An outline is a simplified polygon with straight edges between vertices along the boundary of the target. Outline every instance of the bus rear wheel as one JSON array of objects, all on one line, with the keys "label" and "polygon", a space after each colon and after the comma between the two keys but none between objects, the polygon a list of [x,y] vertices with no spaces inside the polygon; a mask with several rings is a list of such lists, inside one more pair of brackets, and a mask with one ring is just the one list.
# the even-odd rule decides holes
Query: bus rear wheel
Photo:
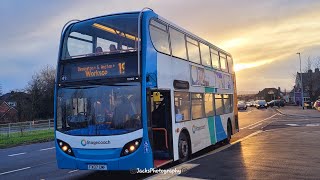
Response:
[{"label": "bus rear wheel", "polygon": [[227,129],[227,139],[224,141],[228,144],[229,144],[231,140],[232,131],[231,127],[232,129],[231,124],[232,123],[228,122]]},{"label": "bus rear wheel", "polygon": [[189,153],[190,148],[189,147],[189,143],[188,138],[186,134],[182,132],[179,136],[178,148],[179,150],[179,162],[181,163],[186,161],[189,159],[190,151]]}]

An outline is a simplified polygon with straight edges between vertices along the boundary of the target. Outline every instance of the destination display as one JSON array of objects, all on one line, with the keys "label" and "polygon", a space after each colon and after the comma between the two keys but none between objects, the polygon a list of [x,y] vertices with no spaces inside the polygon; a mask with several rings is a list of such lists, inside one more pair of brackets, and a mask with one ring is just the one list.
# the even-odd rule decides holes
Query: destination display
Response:
[{"label": "destination display", "polygon": [[110,60],[104,61],[88,62],[82,63],[66,64],[63,69],[63,72],[61,80],[63,81],[78,80],[83,79],[100,78],[121,77],[128,77],[137,75],[137,62],[131,59],[122,59],[120,60]]}]

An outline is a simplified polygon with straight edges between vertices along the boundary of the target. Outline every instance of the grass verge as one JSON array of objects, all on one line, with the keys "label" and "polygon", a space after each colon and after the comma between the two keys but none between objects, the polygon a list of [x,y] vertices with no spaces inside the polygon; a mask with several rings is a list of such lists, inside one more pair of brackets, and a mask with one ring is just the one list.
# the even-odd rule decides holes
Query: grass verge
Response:
[{"label": "grass verge", "polygon": [[0,136],[0,149],[2,149],[16,146],[21,145],[36,143],[45,142],[50,141],[54,139],[54,131],[52,130],[40,130],[36,131],[24,132],[21,134],[21,132],[11,133],[9,138],[7,134],[2,134]]}]

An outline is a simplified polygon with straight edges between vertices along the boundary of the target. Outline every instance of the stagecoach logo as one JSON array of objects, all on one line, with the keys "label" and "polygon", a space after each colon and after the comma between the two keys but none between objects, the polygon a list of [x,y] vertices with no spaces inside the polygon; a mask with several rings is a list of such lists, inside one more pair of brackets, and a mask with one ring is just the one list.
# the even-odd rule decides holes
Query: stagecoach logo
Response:
[{"label": "stagecoach logo", "polygon": [[193,125],[192,128],[193,133],[196,133],[194,132],[199,131],[205,128],[205,125],[201,126],[197,126]]},{"label": "stagecoach logo", "polygon": [[112,143],[108,140],[104,141],[91,141],[83,139],[82,141],[81,139],[81,144],[82,146],[86,146],[87,144],[90,145],[88,144],[95,145],[104,144],[108,144]]},{"label": "stagecoach logo", "polygon": [[82,146],[86,146],[86,144],[87,144],[85,139],[84,138],[81,142]]}]

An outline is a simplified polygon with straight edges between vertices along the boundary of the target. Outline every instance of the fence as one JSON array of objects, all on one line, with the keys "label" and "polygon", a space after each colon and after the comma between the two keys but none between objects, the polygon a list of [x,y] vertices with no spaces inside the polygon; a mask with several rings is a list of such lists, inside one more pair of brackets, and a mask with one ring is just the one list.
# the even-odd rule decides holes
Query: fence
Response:
[{"label": "fence", "polygon": [[0,135],[2,136],[6,136],[11,137],[9,136],[13,133],[21,133],[33,131],[42,130],[54,129],[54,123],[53,119],[50,119],[46,120],[39,120],[23,122],[13,123],[4,124],[0,124]]}]

